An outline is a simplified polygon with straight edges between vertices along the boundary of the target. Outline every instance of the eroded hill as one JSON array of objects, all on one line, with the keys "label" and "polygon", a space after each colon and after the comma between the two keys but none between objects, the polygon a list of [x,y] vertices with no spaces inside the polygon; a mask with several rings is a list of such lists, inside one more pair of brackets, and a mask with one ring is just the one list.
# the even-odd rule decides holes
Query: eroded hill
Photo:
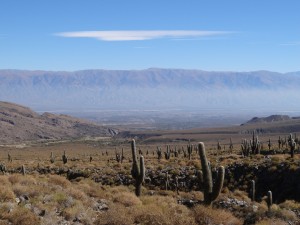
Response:
[{"label": "eroded hill", "polygon": [[57,115],[49,113],[39,114],[26,107],[6,102],[0,102],[0,142],[3,144],[17,143],[27,141],[56,140],[78,138],[86,136],[101,137],[109,137],[114,135],[117,133],[115,130],[98,125],[90,122],[65,115]]}]

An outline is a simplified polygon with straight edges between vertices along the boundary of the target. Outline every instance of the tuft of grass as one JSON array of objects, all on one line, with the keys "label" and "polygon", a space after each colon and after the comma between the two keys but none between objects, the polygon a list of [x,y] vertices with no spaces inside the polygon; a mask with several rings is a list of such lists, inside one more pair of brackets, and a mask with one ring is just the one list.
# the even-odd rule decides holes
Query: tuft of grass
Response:
[{"label": "tuft of grass", "polygon": [[220,224],[227,225],[242,225],[243,223],[242,221],[237,218],[231,213],[224,210],[219,209],[215,209],[201,205],[197,205],[193,210],[194,210],[194,215],[197,223],[203,225],[216,225]]}]

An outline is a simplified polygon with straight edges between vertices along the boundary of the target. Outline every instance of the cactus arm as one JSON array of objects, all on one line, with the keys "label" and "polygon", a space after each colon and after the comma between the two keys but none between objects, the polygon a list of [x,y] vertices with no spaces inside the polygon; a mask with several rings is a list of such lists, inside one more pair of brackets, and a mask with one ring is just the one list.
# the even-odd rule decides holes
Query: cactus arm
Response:
[{"label": "cactus arm", "polygon": [[225,170],[223,166],[220,166],[218,169],[218,176],[215,184],[213,188],[213,191],[211,197],[211,201],[212,201],[216,200],[220,193],[222,189],[224,181],[225,174]]}]

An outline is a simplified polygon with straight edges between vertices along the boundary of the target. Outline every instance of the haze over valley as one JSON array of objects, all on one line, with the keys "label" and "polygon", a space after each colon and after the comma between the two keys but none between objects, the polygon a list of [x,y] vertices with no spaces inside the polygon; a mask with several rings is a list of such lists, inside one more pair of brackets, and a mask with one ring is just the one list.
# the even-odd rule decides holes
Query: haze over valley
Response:
[{"label": "haze over valley", "polygon": [[286,73],[279,73],[267,71],[241,72],[211,72],[199,70],[165,69],[152,68],[144,70],[86,70],[70,72],[37,71],[15,70],[0,70],[0,99],[25,105],[41,113],[46,112],[63,113],[89,119],[107,125],[130,125],[135,128],[144,127],[152,128],[173,129],[239,124],[254,116],[264,116],[274,114],[284,114],[295,116],[300,114],[300,97],[298,93],[300,81],[300,72]]}]

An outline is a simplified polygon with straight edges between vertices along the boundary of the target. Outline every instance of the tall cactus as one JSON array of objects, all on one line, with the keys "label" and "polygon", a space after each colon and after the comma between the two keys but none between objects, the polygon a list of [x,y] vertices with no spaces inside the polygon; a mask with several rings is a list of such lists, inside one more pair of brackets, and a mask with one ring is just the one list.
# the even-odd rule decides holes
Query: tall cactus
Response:
[{"label": "tall cactus", "polygon": [[293,134],[290,134],[288,139],[288,143],[290,148],[291,159],[292,158],[294,157],[294,153],[296,148],[296,143],[293,138],[292,135]]},{"label": "tall cactus", "polygon": [[212,203],[219,195],[223,186],[224,181],[225,171],[224,167],[222,166],[218,168],[218,173],[217,178],[215,184],[213,184],[211,169],[208,161],[206,155],[205,147],[203,142],[199,142],[199,152],[201,163],[203,176],[204,190],[204,204],[209,205],[213,204]]},{"label": "tall cactus", "polygon": [[272,204],[273,204],[272,191],[268,191],[267,196],[267,201],[268,209],[270,212],[271,208]]},{"label": "tall cactus", "polygon": [[145,173],[144,157],[141,154],[140,157],[140,164],[139,166],[137,161],[136,146],[135,141],[133,138],[131,144],[132,152],[132,156],[133,160],[131,172],[132,177],[135,179],[135,192],[136,196],[140,196],[141,194],[141,189],[143,181],[144,181]]},{"label": "tall cactus", "polygon": [[64,150],[64,154],[62,156],[62,160],[64,164],[66,164],[68,160],[67,155],[66,157],[66,152]]},{"label": "tall cactus", "polygon": [[53,153],[54,152],[51,152],[50,157],[50,162],[53,163],[54,163],[55,159]]},{"label": "tall cactus", "polygon": [[255,181],[253,180],[251,180],[251,187],[250,191],[251,195],[250,193],[251,197],[251,200],[254,201],[255,201]]}]

